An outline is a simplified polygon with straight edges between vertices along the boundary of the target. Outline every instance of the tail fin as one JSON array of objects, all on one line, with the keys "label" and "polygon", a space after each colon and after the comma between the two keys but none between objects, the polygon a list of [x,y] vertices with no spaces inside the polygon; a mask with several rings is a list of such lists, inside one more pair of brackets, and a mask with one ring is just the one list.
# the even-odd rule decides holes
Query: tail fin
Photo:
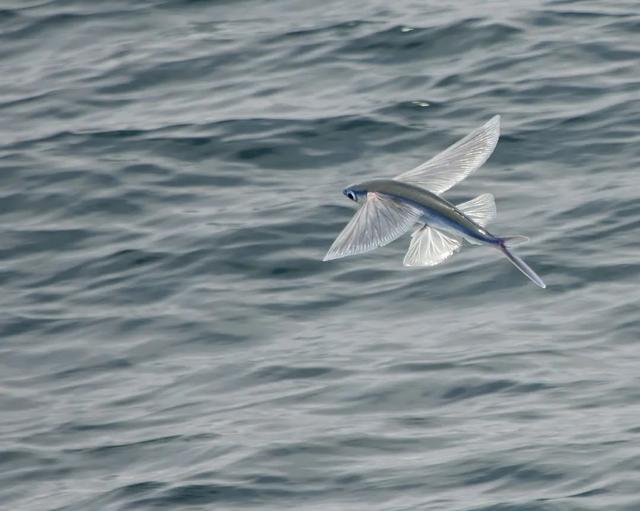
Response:
[{"label": "tail fin", "polygon": [[508,246],[509,248],[523,244],[528,242],[529,238],[525,236],[515,235],[511,235],[513,236],[508,236],[502,237],[502,242]]},{"label": "tail fin", "polygon": [[519,257],[512,252],[510,250],[507,245],[510,240],[516,241],[517,238],[520,242],[522,237],[514,236],[504,238],[502,243],[499,246],[499,248],[514,266],[538,286],[542,288],[546,288],[546,285],[540,277]]}]

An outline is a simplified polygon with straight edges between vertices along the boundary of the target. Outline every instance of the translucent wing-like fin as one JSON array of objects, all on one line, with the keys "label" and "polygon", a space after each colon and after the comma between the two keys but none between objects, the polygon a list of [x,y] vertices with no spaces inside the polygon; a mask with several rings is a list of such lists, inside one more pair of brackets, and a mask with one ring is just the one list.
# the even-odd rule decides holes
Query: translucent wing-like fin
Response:
[{"label": "translucent wing-like fin", "polygon": [[367,193],[367,199],[336,239],[323,259],[325,261],[367,252],[392,242],[410,229],[420,217],[421,213],[418,209],[406,203],[400,202],[380,193]]},{"label": "translucent wing-like fin", "polygon": [[423,187],[436,194],[441,194],[465,178],[480,167],[491,155],[497,143],[500,133],[500,116],[496,115],[483,125],[428,161],[419,166],[396,177],[397,180]]},{"label": "translucent wing-like fin", "polygon": [[413,232],[410,246],[405,256],[403,263],[406,266],[434,266],[441,263],[460,249],[462,242],[461,238],[448,233],[443,232],[427,225],[423,225]]},{"label": "translucent wing-like fin", "polygon": [[484,227],[496,217],[496,207],[494,198],[492,194],[486,193],[464,203],[458,205],[457,208],[476,223],[483,227]]}]

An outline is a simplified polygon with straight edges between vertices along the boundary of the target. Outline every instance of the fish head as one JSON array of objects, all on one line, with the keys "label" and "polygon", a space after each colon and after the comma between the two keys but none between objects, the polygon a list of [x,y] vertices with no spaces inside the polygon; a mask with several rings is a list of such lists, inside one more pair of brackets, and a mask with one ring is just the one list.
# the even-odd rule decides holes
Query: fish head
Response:
[{"label": "fish head", "polygon": [[367,190],[361,185],[351,185],[343,190],[343,194],[352,201],[356,202],[365,201],[367,194]]}]

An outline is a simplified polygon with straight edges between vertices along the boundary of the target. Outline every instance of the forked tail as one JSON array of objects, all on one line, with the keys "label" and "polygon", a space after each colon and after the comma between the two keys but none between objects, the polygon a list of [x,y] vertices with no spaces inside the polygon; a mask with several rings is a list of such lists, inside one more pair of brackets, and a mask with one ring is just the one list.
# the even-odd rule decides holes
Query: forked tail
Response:
[{"label": "forked tail", "polygon": [[541,288],[546,288],[546,286],[542,279],[519,257],[509,250],[508,244],[512,241],[515,242],[526,240],[526,238],[520,236],[504,237],[498,247],[515,267],[519,270],[534,283]]}]

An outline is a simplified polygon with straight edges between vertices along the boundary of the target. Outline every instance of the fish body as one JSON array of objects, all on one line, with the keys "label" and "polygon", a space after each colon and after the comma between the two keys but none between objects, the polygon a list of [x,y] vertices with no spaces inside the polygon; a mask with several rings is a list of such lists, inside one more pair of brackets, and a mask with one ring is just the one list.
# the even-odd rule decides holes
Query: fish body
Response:
[{"label": "fish body", "polygon": [[495,201],[491,194],[485,193],[465,203],[454,205],[440,195],[479,168],[490,156],[498,141],[500,130],[500,116],[495,117],[425,163],[392,179],[374,179],[347,187],[343,192],[350,200],[357,202],[362,205],[333,243],[323,260],[330,260],[367,252],[390,243],[412,229],[411,242],[403,262],[405,266],[434,266],[443,262],[460,249],[464,240],[493,247],[502,252],[513,265],[539,287],[547,287],[541,278],[520,258],[511,251],[510,247],[518,241],[528,240],[522,236],[499,237],[489,232],[485,227],[496,215]]},{"label": "fish body", "polygon": [[388,179],[378,179],[364,182],[350,187],[368,191],[368,193],[378,193],[383,194],[397,201],[403,201],[412,205],[421,210],[422,214],[420,221],[425,224],[456,234],[461,235],[471,243],[498,244],[501,240],[493,235],[458,209],[455,205],[443,198],[423,188],[399,181]]}]

